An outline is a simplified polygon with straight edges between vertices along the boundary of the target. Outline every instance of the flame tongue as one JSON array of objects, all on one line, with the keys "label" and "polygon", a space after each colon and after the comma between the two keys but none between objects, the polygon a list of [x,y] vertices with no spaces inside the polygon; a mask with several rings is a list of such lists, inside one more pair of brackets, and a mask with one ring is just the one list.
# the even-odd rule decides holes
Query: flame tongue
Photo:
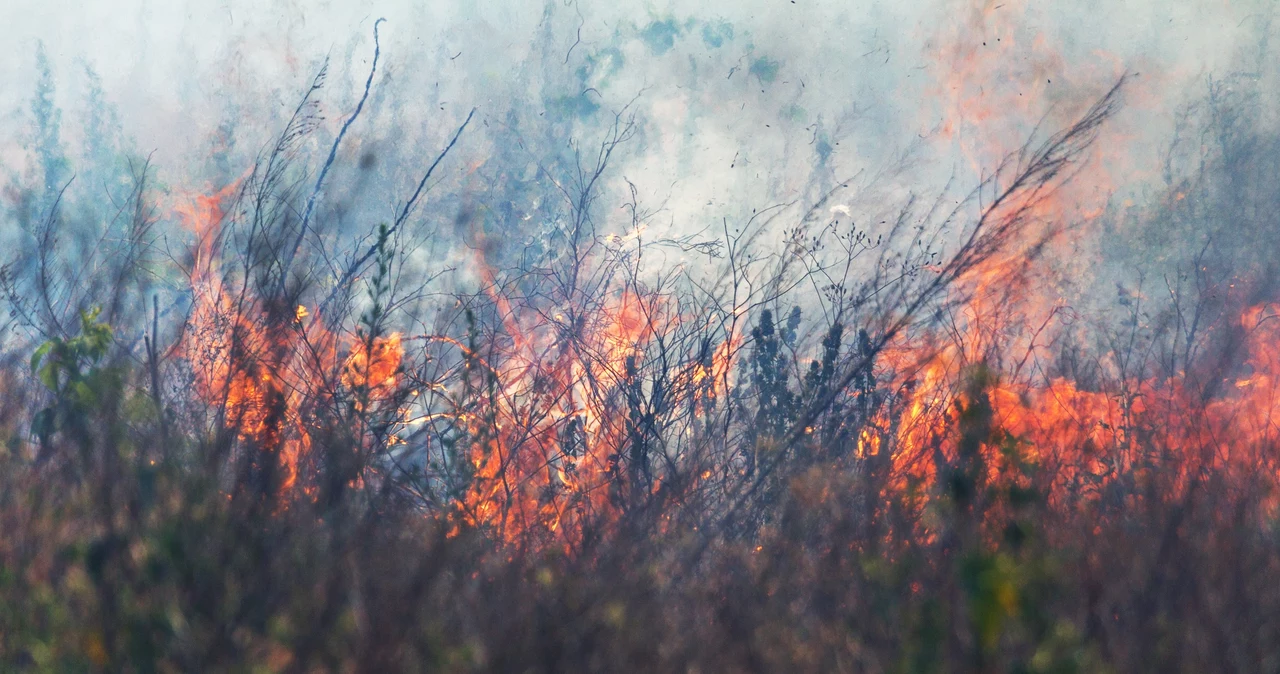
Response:
[{"label": "flame tongue", "polygon": [[[1005,269],[1009,260],[996,259],[973,275],[949,333],[904,335],[878,355],[876,378],[894,401],[878,407],[857,434],[856,455],[862,458],[886,456],[893,469],[892,488],[905,491],[936,480],[937,458],[957,459],[955,428],[966,402],[963,383],[970,366],[983,363],[997,373],[986,393],[999,435],[1024,447],[1024,459],[1050,471],[1050,499],[1085,490],[1096,497],[1110,480],[1164,457],[1179,456],[1183,481],[1196,461],[1229,472],[1263,470],[1280,477],[1267,449],[1278,439],[1274,419],[1280,417],[1280,323],[1273,305],[1248,307],[1238,318],[1247,357],[1242,373],[1212,397],[1194,394],[1185,377],[1128,379],[1123,387],[1086,389],[1070,379],[1021,376],[1023,364],[1042,359],[1062,303],[1045,304]],[[663,297],[630,285],[606,291],[603,300],[550,313],[514,305],[488,283],[509,340],[488,345],[484,366],[494,381],[471,406],[454,411],[453,420],[466,431],[472,477],[456,508],[461,523],[487,528],[509,541],[574,545],[589,526],[609,523],[625,504],[625,494],[657,489],[663,478],[629,453],[651,431],[636,420],[643,411],[645,360],[654,341],[689,319],[676,315]],[[395,397],[405,348],[399,333],[352,341],[342,354],[338,339],[302,305],[277,322],[259,299],[229,289],[233,284],[218,265],[220,228],[236,189],[235,185],[181,203],[174,209],[196,236],[191,282],[194,304],[182,348],[195,374],[195,392],[222,411],[222,421],[278,471],[280,489],[287,491],[312,481],[302,470],[315,440],[311,411],[336,388],[355,392],[353,410]],[[710,346],[686,368],[668,372],[664,385],[688,397],[694,417],[706,415],[727,393],[740,340],[735,337]],[[1027,354],[1011,366],[993,358],[1012,349]],[[715,471],[698,469],[706,480]]]},{"label": "flame tongue", "polygon": [[371,351],[362,340],[354,340],[345,361],[338,354],[338,340],[301,304],[292,313],[291,320],[275,320],[268,307],[246,292],[231,292],[232,282],[221,272],[219,243],[222,225],[239,188],[236,182],[210,195],[178,200],[174,210],[195,235],[194,262],[190,278],[193,306],[181,348],[194,373],[196,394],[219,409],[222,422],[274,466],[270,473],[279,475],[279,489],[289,492],[299,483],[299,465],[311,450],[313,430],[306,411],[331,392],[329,373],[341,370],[340,383],[348,389],[362,389],[374,400],[390,397],[397,384],[403,352],[399,333],[373,339]]}]

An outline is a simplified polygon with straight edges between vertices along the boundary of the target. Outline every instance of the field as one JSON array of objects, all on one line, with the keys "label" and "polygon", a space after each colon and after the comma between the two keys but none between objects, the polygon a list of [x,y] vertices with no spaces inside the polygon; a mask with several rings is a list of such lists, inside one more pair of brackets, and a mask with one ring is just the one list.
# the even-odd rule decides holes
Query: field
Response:
[{"label": "field", "polygon": [[[919,92],[943,111],[911,147],[863,165],[838,159],[873,146],[817,108],[796,58],[770,57],[764,27],[681,16],[596,29],[587,9],[553,2],[544,7],[531,69],[506,80],[496,55],[471,55],[476,83],[419,101],[414,60],[385,41],[390,21],[361,23],[350,55],[303,54],[276,107],[184,112],[185,163],[125,136],[111,93],[87,64],[73,105],[43,41],[32,50],[16,149],[1,145],[0,264],[0,670],[49,672],[784,671],[897,672],[1280,672],[1280,182],[1279,72],[1261,19],[1229,71],[1177,81],[1096,56],[1078,64],[1032,35],[1032,9],[975,7],[966,27],[928,42],[936,81]],[[702,93],[672,104],[668,88],[682,76]],[[776,119],[758,111],[784,91],[797,92]],[[637,85],[633,68],[672,76]],[[712,64],[677,68],[688,51]],[[441,52],[434,78],[460,57]]]}]

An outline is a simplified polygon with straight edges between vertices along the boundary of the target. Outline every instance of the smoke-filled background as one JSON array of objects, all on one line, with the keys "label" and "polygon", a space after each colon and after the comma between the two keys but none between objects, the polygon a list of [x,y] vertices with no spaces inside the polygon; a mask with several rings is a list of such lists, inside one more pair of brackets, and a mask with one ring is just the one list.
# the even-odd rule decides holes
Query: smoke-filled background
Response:
[{"label": "smoke-filled background", "polygon": [[[1021,143],[1037,124],[1052,124],[1076,112],[1125,71],[1135,74],[1127,109],[1103,142],[1110,189],[1132,189],[1161,178],[1163,155],[1179,114],[1212,78],[1261,78],[1272,9],[1266,2],[911,3],[754,2],[717,5],[633,3],[323,3],[92,3],[86,6],[21,0],[3,9],[9,54],[2,63],[3,158],[11,173],[36,170],[27,151],[41,110],[33,101],[37,94],[62,113],[51,125],[67,156],[66,177],[85,169],[86,139],[152,157],[166,183],[196,185],[231,181],[282,125],[325,58],[331,69],[320,98],[326,133],[334,133],[361,93],[371,59],[373,23],[382,17],[382,62],[368,106],[342,153],[377,163],[376,178],[363,182],[361,204],[373,217],[409,192],[411,170],[427,162],[469,110],[476,107],[482,125],[467,136],[448,180],[456,183],[478,163],[486,189],[500,182],[516,212],[529,216],[545,205],[516,183],[539,179],[535,165],[566,159],[569,141],[587,145],[604,132],[614,113],[630,105],[643,122],[639,138],[627,146],[611,181],[632,180],[644,200],[662,208],[661,226],[686,234],[772,204],[812,197],[833,182],[882,170],[907,154],[923,158],[911,180],[922,185],[955,175],[961,183],[976,183],[976,170]],[[534,239],[540,216],[519,233],[503,221],[504,234]],[[334,208],[351,195],[325,194],[325,207]]]},{"label": "smoke-filled background", "polygon": [[[381,17],[381,61],[367,105],[340,151],[334,177],[317,204],[335,238],[390,216],[411,195],[418,175],[473,107],[478,120],[431,185],[451,203],[433,206],[420,230],[435,261],[466,262],[458,244],[485,248],[492,263],[508,263],[538,248],[563,214],[556,190],[576,169],[575,154],[599,145],[618,114],[635,114],[639,124],[604,176],[611,204],[595,215],[600,225],[622,235],[636,222],[622,206],[632,183],[649,238],[703,236],[769,207],[812,204],[843,180],[895,194],[972,189],[997,161],[1029,138],[1076,115],[1125,72],[1131,75],[1124,109],[1108,127],[1076,192],[1075,215],[1130,205],[1195,168],[1173,145],[1177,132],[1188,133],[1188,111],[1216,84],[1223,94],[1258,89],[1270,76],[1268,39],[1273,10],[1267,2],[932,3],[751,2],[712,6],[674,3],[343,3],[339,4],[99,3],[81,6],[22,1],[3,9],[10,54],[2,62],[0,154],[11,186],[47,182],[43,201],[26,205],[32,218],[73,175],[69,197],[91,209],[124,184],[118,156],[149,156],[164,187],[203,192],[236,181],[277,134],[326,59],[329,73],[319,94],[320,132],[307,137],[315,171],[330,140],[360,99],[373,56],[373,24]],[[1266,106],[1258,103],[1240,115],[1265,117]],[[1097,256],[1096,242],[1085,242],[1082,256]],[[483,191],[484,207],[468,207]]]}]

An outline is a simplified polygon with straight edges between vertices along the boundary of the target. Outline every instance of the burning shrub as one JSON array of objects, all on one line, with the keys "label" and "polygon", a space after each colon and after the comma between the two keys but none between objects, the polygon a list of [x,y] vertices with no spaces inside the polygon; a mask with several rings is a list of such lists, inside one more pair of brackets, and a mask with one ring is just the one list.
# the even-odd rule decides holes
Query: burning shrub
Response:
[{"label": "burning shrub", "polygon": [[[568,180],[549,179],[562,203],[530,207],[553,217],[545,244],[513,262],[468,202],[454,220],[474,241],[469,273],[440,288],[409,235],[433,175],[473,120],[470,112],[390,220],[340,249],[319,205],[346,138],[368,100],[381,52],[374,22],[375,51],[363,92],[313,173],[305,168],[327,70],[323,67],[278,136],[240,177],[221,188],[168,195],[190,251],[160,268],[148,164],[135,171],[130,223],[93,287],[79,288],[72,262],[56,259],[58,197],[29,235],[37,255],[10,261],[0,278],[15,317],[41,338],[30,352],[30,383],[4,369],[0,467],[0,661],[12,669],[138,671],[614,670],[1091,671],[1275,669],[1280,595],[1269,582],[1280,565],[1276,542],[1276,320],[1263,280],[1249,298],[1218,302],[1202,283],[1194,310],[1171,283],[1173,328],[1145,325],[1141,291],[1120,290],[1120,305],[1130,312],[1082,378],[1044,366],[1047,339],[1065,360],[1089,357],[1061,322],[1066,305],[1036,306],[1036,266],[1061,233],[1062,191],[1118,105],[1123,79],[1071,124],[1004,157],[971,194],[922,206],[915,198],[872,226],[849,223],[851,184],[840,183],[778,231],[788,209],[763,209],[714,238],[651,236],[648,213],[630,183],[629,223],[609,229],[601,213],[612,161],[643,129],[630,108],[616,113],[593,153],[575,143]],[[782,62],[757,55],[749,71],[762,85],[778,78]],[[689,27],[656,19],[664,38],[645,44],[665,53]],[[1162,348],[1159,368],[1134,355]],[[1200,333],[1200,309],[1217,317]],[[717,27],[707,45],[734,37]]]}]

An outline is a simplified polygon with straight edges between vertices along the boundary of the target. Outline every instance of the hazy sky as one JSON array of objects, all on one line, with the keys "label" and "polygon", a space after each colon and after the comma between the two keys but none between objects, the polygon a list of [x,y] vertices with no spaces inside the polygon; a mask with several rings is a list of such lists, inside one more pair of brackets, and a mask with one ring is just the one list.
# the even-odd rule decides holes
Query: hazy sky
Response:
[{"label": "hazy sky", "polygon": [[[74,144],[76,109],[83,97],[85,64],[97,71],[128,139],[174,178],[206,153],[220,124],[236,121],[239,133],[256,136],[244,149],[261,146],[294,104],[326,54],[334,63],[323,99],[330,131],[353,105],[371,57],[373,21],[382,16],[383,73],[364,136],[393,139],[394,152],[429,156],[468,109],[476,106],[486,123],[498,123],[512,96],[530,92],[536,81],[568,78],[594,48],[620,43],[628,66],[597,92],[604,109],[617,109],[633,98],[650,123],[644,144],[621,168],[653,198],[685,211],[703,208],[707,217],[739,197],[766,192],[779,199],[800,188],[775,176],[809,160],[800,144],[812,145],[820,130],[839,140],[833,169],[853,175],[922,139],[949,150],[948,163],[963,170],[1017,144],[1044,115],[1069,115],[1125,72],[1139,73],[1130,99],[1131,119],[1116,122],[1129,140],[1165,127],[1188,86],[1233,67],[1271,17],[1271,3],[1232,0],[894,1],[735,0],[731,2],[555,3],[555,22],[543,27],[544,4],[532,1],[353,1],[7,0],[0,9],[8,49],[0,62],[0,159],[17,164],[36,78],[35,45],[43,40],[53,62],[68,141]],[[654,37],[646,28],[667,18],[682,30],[671,49],[618,34]],[[733,27],[733,44],[718,50],[695,34],[718,21]],[[1131,173],[1153,165],[1155,151],[1130,153]],[[765,74],[748,69],[758,61],[777,68]],[[479,156],[495,149],[481,144],[468,150]]]}]

